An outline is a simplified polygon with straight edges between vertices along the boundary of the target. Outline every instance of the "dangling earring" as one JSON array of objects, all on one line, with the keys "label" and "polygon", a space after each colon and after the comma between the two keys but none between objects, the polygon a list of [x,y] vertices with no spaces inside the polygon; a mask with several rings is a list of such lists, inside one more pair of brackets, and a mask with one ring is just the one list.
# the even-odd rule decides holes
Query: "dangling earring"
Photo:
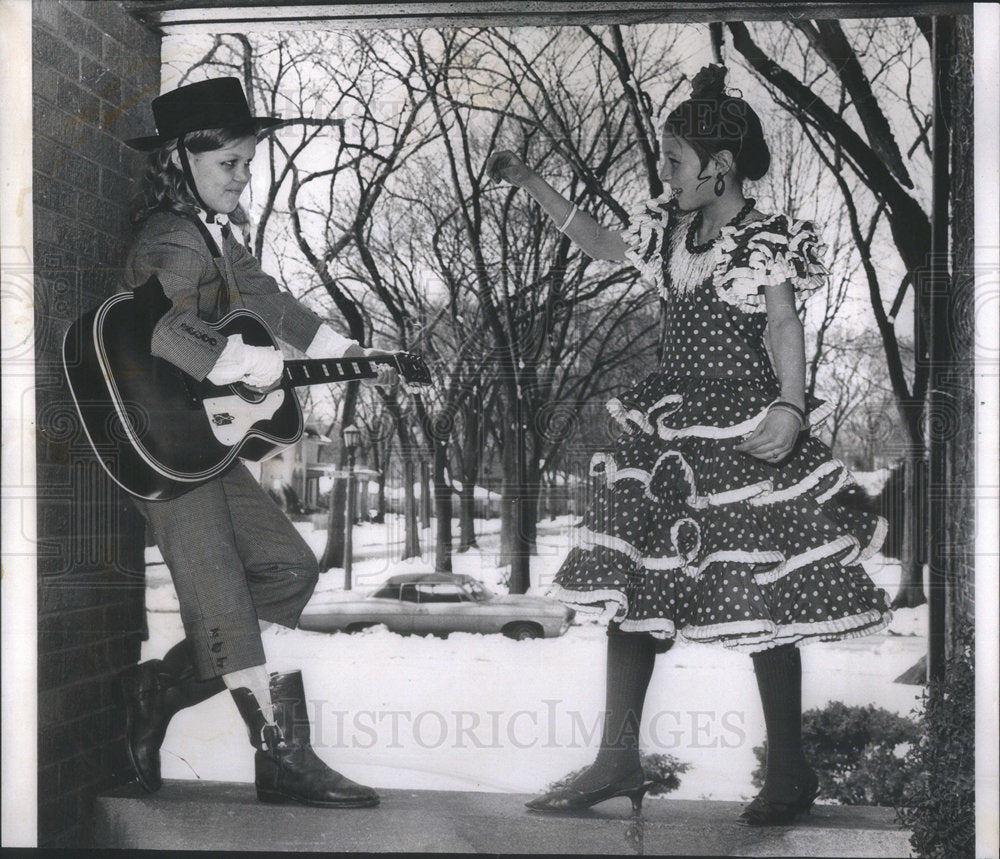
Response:
[{"label": "dangling earring", "polygon": [[714,192],[716,196],[720,197],[724,194],[726,187],[725,181],[722,173],[718,173],[714,188]]}]

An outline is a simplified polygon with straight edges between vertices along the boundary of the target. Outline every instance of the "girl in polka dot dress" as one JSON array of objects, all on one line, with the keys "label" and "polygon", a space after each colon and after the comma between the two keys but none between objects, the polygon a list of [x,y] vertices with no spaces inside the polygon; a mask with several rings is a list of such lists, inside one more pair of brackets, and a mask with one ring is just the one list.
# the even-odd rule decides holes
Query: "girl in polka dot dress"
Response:
[{"label": "girl in polka dot dress", "polygon": [[615,796],[629,796],[637,813],[647,788],[637,750],[639,721],[656,653],[667,651],[678,634],[695,642],[716,642],[751,654],[763,705],[768,742],[765,785],[739,818],[748,825],[786,824],[810,808],[818,792],[816,775],[805,760],[801,742],[801,668],[799,643],[867,635],[889,623],[888,596],[870,581],[860,563],[879,550],[886,531],[883,519],[840,507],[833,496],[851,480],[845,468],[808,430],[826,415],[820,404],[806,403],[804,342],[794,298],[819,288],[826,275],[813,225],[779,214],[763,215],[743,193],[742,182],[763,177],[771,160],[758,117],[744,100],[724,93],[724,68],[710,65],[695,78],[691,97],[671,112],[663,130],[661,176],[669,193],[638,208],[624,233],[605,228],[571,204],[511,152],[495,152],[487,166],[491,176],[524,188],[574,242],[593,258],[632,262],[660,292],[663,315],[659,370],[608,404],[624,430],[612,453],[595,455],[591,470],[605,486],[584,518],[581,544],[573,549],[556,577],[552,594],[578,608],[599,610],[609,622],[606,717],[596,762],[570,783],[527,803],[535,811],[576,811]]}]

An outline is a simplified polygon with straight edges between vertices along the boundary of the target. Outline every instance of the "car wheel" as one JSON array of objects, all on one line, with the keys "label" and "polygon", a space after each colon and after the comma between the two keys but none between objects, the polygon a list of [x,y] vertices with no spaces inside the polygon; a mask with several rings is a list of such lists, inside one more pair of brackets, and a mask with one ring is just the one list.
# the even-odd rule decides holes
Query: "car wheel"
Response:
[{"label": "car wheel", "polygon": [[347,633],[352,633],[359,632],[377,625],[373,623],[355,623],[349,625],[346,629]]},{"label": "car wheel", "polygon": [[524,622],[511,624],[503,629],[503,634],[508,637],[517,640],[526,640],[539,638],[543,637],[543,630],[535,624]]}]

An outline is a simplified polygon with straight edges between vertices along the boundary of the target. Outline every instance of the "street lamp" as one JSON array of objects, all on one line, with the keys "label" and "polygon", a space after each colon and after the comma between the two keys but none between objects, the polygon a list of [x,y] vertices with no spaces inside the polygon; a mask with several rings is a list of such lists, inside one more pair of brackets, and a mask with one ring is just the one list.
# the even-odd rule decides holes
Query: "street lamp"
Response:
[{"label": "street lamp", "polygon": [[350,425],[343,428],[342,434],[347,456],[347,486],[345,512],[344,568],[345,574],[345,590],[352,590],[352,537],[355,501],[354,476],[355,453],[360,437],[360,431],[355,425]]}]

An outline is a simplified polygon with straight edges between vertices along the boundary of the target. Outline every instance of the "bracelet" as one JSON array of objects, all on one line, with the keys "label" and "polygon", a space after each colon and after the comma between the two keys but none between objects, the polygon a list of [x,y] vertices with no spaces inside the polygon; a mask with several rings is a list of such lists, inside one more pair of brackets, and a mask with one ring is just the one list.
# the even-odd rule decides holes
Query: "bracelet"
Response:
[{"label": "bracelet", "polygon": [[785,401],[777,400],[768,407],[768,411],[775,408],[795,414],[799,419],[801,428],[806,428],[807,424],[805,412],[795,404]]},{"label": "bracelet", "polygon": [[571,204],[570,210],[563,224],[559,228],[560,232],[564,233],[579,210],[576,204]]},{"label": "bracelet", "polygon": [[797,414],[804,420],[806,415],[803,409],[788,401],[777,400],[770,406],[783,406],[793,411]]}]

